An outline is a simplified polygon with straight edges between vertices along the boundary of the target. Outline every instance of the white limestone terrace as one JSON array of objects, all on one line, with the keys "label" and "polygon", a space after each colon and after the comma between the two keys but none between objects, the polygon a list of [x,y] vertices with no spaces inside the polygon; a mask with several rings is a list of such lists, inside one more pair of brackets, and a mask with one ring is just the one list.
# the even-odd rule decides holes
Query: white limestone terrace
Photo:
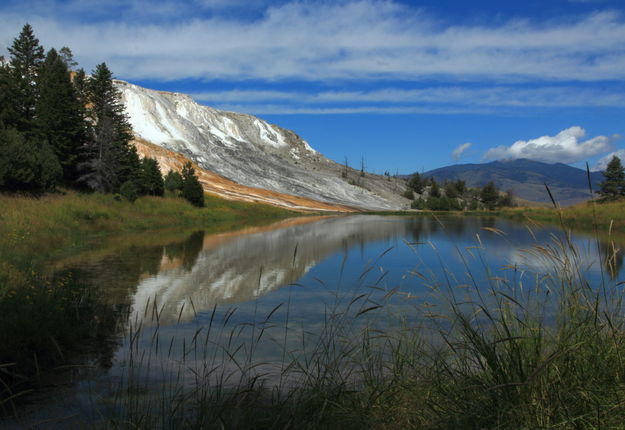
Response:
[{"label": "white limestone terrace", "polygon": [[317,200],[329,203],[348,205],[370,210],[394,210],[406,207],[406,201],[379,176],[371,175],[368,186],[356,186],[341,177],[342,166],[328,159],[313,149],[302,139],[294,133],[253,116],[218,110],[196,103],[189,95],[151,90],[116,79],[115,84],[119,90],[134,132],[137,137],[184,155],[203,168],[221,175],[239,184]]}]

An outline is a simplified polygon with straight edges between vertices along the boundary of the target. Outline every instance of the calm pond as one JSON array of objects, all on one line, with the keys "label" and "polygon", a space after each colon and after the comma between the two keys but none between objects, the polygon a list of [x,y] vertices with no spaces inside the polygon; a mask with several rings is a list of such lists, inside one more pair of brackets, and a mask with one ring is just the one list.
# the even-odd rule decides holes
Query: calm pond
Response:
[{"label": "calm pond", "polygon": [[[138,378],[146,392],[173,382],[183,386],[196,380],[199,372],[206,381],[224,386],[235,385],[252,374],[262,376],[267,384],[281,385],[280,370],[295,357],[304,357],[331,318],[349,313],[356,325],[374,322],[385,328],[397,323],[417,324],[424,308],[441,300],[440,290],[471,286],[473,294],[486,293],[493,283],[504,282],[511,288],[529,288],[556,264],[543,251],[567,241],[564,232],[551,227],[531,227],[491,217],[407,217],[356,215],[335,217],[301,217],[264,226],[211,235],[198,231],[171,243],[148,247],[132,246],[105,257],[79,259],[62,269],[89,283],[116,317],[115,330],[89,356],[88,365],[63,374],[72,381],[32,399],[20,423],[4,422],[8,428],[66,416],[69,421],[47,421],[45,428],[95,420],[116,404],[122,384],[130,378]],[[582,234],[571,238],[578,255],[562,252],[591,284],[622,278],[623,253],[617,253],[611,265],[601,264],[610,247]]]}]

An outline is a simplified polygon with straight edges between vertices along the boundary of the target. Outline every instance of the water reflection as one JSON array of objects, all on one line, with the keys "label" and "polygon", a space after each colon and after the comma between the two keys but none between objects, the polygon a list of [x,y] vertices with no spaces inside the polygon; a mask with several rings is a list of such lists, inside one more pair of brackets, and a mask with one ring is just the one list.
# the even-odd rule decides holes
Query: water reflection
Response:
[{"label": "water reflection", "polygon": [[[146,308],[155,297],[162,311],[159,322],[187,321],[196,314],[218,305],[246,302],[301,279],[310,269],[329,256],[336,253],[346,254],[356,245],[363,252],[365,246],[369,243],[381,240],[398,242],[410,233],[423,228],[387,217],[363,216],[359,217],[334,217],[306,219],[273,225],[260,231],[209,236],[205,238],[202,247],[193,264],[186,264],[177,257],[168,254],[166,247],[158,274],[142,280],[137,286],[133,299],[133,320],[149,316]],[[198,246],[187,243],[182,248],[198,250]]]},{"label": "water reflection", "polygon": [[[491,217],[472,218],[452,217],[394,217],[361,215],[357,216],[300,218],[285,221],[269,226],[207,236],[201,231],[191,234],[186,240],[156,248],[127,251],[141,258],[122,258],[122,263],[99,265],[105,271],[115,267],[117,290],[126,294],[125,299],[118,295],[118,301],[130,304],[132,320],[151,320],[149,308],[156,301],[160,310],[159,322],[166,324],[190,320],[199,313],[210,310],[215,306],[244,303],[272,292],[283,286],[307,280],[307,274],[315,267],[315,276],[308,278],[308,284],[315,277],[323,283],[341,283],[336,274],[349,271],[355,278],[368,262],[374,260],[389,247],[394,247],[382,264],[394,272],[385,279],[393,287],[400,284],[413,293],[419,288],[415,279],[406,276],[417,264],[436,274],[443,264],[451,271],[472,269],[474,273],[484,267],[484,261],[466,261],[465,250],[479,246],[481,259],[486,259],[491,269],[512,265],[533,272],[550,271],[549,263],[541,254],[532,251],[536,245],[553,243],[554,237],[565,238],[564,234],[554,229],[539,229],[531,231],[525,227]],[[601,260],[614,279],[622,269],[624,253],[614,245],[600,244]],[[586,264],[591,272],[599,270],[596,243],[581,237],[575,239],[579,254],[576,259]],[[127,282],[119,283],[121,273],[126,273]],[[93,276],[106,279],[107,275],[101,272]],[[334,263],[319,264],[333,257]],[[432,247],[416,246],[429,243]],[[484,278],[493,274],[485,273]]]},{"label": "water reflection", "polygon": [[[429,301],[432,283],[463,284],[469,278],[477,285],[487,287],[493,278],[505,277],[508,271],[519,278],[524,273],[539,274],[548,273],[556,263],[545,256],[536,245],[556,247],[568,238],[564,233],[553,228],[535,229],[491,217],[435,217],[431,216],[397,217],[358,215],[335,217],[303,217],[284,221],[267,226],[209,235],[202,231],[186,232],[176,241],[156,246],[132,246],[118,250],[105,258],[80,264],[71,269],[100,293],[108,308],[114,310],[119,323],[106,341],[101,343],[100,365],[109,369],[104,384],[123,373],[129,350],[128,338],[120,339],[128,330],[129,323],[142,322],[147,334],[136,346],[149,350],[157,334],[169,345],[154,354],[167,363],[170,350],[181,352],[190,367],[191,359],[197,359],[201,368],[204,357],[192,358],[185,353],[201,329],[207,337],[213,309],[218,308],[221,328],[227,318],[232,325],[254,322],[271,314],[280,335],[272,338],[284,343],[262,342],[255,346],[254,356],[264,363],[273,363],[283,351],[294,351],[301,346],[305,334],[322,331],[329,306],[342,295],[349,301],[364,292],[382,296],[397,287],[398,297]],[[577,250],[569,259],[588,275],[588,281],[598,282],[606,272],[614,279],[622,278],[624,253],[618,245],[601,243],[582,235],[571,238]],[[239,332],[240,339],[258,339],[258,332]],[[152,326],[154,308],[158,309],[159,328]],[[81,398],[77,393],[75,398],[68,397],[68,402],[78,404]],[[229,339],[230,332],[224,329],[223,335]],[[288,287],[292,283],[303,287]]]}]

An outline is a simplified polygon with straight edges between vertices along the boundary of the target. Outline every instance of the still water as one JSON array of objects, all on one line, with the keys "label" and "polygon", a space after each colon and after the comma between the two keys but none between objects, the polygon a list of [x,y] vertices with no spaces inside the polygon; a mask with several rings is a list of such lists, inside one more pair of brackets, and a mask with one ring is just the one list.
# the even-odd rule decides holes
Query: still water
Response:
[{"label": "still water", "polygon": [[[150,247],[132,246],[99,259],[89,258],[62,269],[76,274],[98,292],[115,314],[117,329],[89,360],[89,366],[76,373],[72,382],[42,399],[28,421],[32,423],[53,416],[87,417],[100,413],[130,371],[143,375],[146,390],[175,378],[178,382],[197,377],[197,369],[209,363],[222,365],[218,382],[226,384],[239,382],[244,362],[263,363],[254,370],[268,374],[294,354],[304,354],[308,340],[323,331],[329,317],[338,310],[353,309],[353,315],[376,314],[379,324],[389,325],[393,320],[417,321],[422,305],[436,302],[439,289],[468,285],[486,291],[492,283],[504,280],[511,285],[530,285],[553,268],[554,261],[544,257],[544,247],[557,247],[567,239],[563,232],[551,227],[532,227],[490,217],[402,217],[360,215],[335,217],[301,217],[266,226],[208,235],[199,230],[170,243]],[[591,284],[623,278],[623,254],[617,251],[611,264],[601,264],[611,247],[581,234],[570,238],[577,252],[570,260]],[[380,312],[388,304],[393,311]]]}]

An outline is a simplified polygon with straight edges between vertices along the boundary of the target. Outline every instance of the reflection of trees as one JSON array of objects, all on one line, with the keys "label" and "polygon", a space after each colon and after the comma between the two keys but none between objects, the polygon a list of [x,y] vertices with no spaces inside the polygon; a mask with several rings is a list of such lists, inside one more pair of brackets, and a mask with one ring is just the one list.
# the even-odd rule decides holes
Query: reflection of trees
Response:
[{"label": "reflection of trees", "polygon": [[479,218],[481,225],[482,228],[495,228],[496,222],[496,218],[494,217],[481,217]]},{"label": "reflection of trees", "polygon": [[[473,220],[462,217],[441,217],[435,218],[431,216],[421,216],[415,216],[409,224],[409,231],[412,241],[419,242],[423,236],[434,235],[434,234],[443,233],[449,236],[456,237],[461,237],[466,233],[468,228],[473,232],[476,228]],[[492,222],[494,226],[494,221],[490,221]]]},{"label": "reflection of trees", "polygon": [[86,263],[75,269],[67,269],[54,275],[56,279],[61,279],[71,273],[74,278],[88,286],[88,296],[85,300],[93,304],[88,308],[93,312],[91,332],[88,340],[90,344],[86,349],[90,352],[91,358],[97,361],[104,368],[110,367],[118,344],[118,339],[126,324],[131,305],[131,297],[142,278],[158,274],[161,269],[163,255],[173,259],[180,259],[184,268],[189,271],[195,263],[203,245],[204,231],[193,232],[186,240],[184,240],[163,246],[130,246],[97,262]]},{"label": "reflection of trees", "polygon": [[192,233],[187,240],[183,242],[170,244],[165,246],[164,253],[165,256],[172,260],[178,258],[182,260],[182,264],[186,271],[190,271],[193,267],[203,247],[204,235],[205,235],[204,231],[197,231]]},{"label": "reflection of trees", "polygon": [[617,247],[613,241],[609,242],[605,242],[599,241],[599,250],[602,263],[612,279],[616,279],[623,266],[625,252],[621,249]]}]

